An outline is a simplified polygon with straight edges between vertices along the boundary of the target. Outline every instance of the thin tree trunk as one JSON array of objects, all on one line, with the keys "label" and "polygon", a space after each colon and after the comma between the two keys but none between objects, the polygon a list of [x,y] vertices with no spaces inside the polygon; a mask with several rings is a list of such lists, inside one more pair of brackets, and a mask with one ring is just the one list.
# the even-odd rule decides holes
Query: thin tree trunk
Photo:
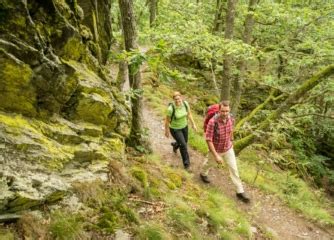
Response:
[{"label": "thin tree trunk", "polygon": [[212,79],[214,87],[215,93],[216,96],[219,97],[219,90],[216,79],[215,72],[213,67],[213,63],[211,60],[211,64],[210,66],[212,75]]},{"label": "thin tree trunk", "polygon": [[149,0],[149,4],[150,20],[150,27],[153,27],[154,25],[157,14],[157,10],[158,0]]},{"label": "thin tree trunk", "polygon": [[[243,88],[243,84],[245,80],[245,73],[247,69],[247,63],[244,59],[239,62],[238,67],[239,71],[239,75],[234,81],[234,92],[235,94],[233,99],[232,108],[232,112],[236,117],[240,103],[241,96]],[[258,1],[259,0],[249,0],[248,11],[245,21],[244,25],[244,29],[243,42],[247,44],[250,44],[252,39],[252,34],[254,23],[254,13],[256,5]]]},{"label": "thin tree trunk", "polygon": [[[129,52],[138,49],[137,40],[137,34],[136,29],[135,18],[133,10],[133,0],[119,0],[119,4],[121,16],[125,46],[125,50]],[[142,95],[131,99],[132,107],[132,124],[130,134],[128,141],[128,145],[134,146],[143,145],[144,143],[142,134],[143,130],[142,124],[143,120],[142,111]],[[133,64],[129,64],[128,67],[129,79],[130,87],[135,91],[141,89],[141,74]]]},{"label": "thin tree trunk", "polygon": [[223,4],[223,0],[217,0],[216,4],[216,8],[215,17],[213,25],[213,32],[219,33],[222,32],[223,20]]},{"label": "thin tree trunk", "polygon": [[[280,105],[277,109],[268,116],[265,120],[261,122],[257,130],[258,131],[264,131],[269,127],[270,123],[278,119],[283,113],[287,111],[298,102],[299,99],[305,95],[305,94],[316,86],[327,77],[334,74],[334,64],[332,64],[317,73],[312,77],[307,80],[283,102]],[[235,152],[238,153],[243,149],[252,143],[256,140],[256,133],[252,133],[247,136],[235,142],[234,145]]]},{"label": "thin tree trunk", "polygon": [[[231,73],[232,57],[231,55],[225,55],[223,63],[222,83],[221,96],[221,100],[229,100],[230,98]],[[227,5],[226,23],[225,32],[225,39],[229,40],[234,38],[233,37],[234,26],[235,14],[235,10],[237,2],[237,0],[228,0]]]}]

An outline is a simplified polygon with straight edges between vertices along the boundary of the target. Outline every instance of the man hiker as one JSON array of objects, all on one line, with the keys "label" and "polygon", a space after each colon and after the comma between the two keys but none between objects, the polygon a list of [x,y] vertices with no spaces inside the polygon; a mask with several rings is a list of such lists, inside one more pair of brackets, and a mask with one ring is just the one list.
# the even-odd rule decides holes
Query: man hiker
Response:
[{"label": "man hiker", "polygon": [[229,101],[222,101],[220,104],[218,113],[210,119],[206,128],[205,135],[208,147],[210,151],[207,163],[204,163],[200,176],[203,182],[210,183],[208,175],[210,168],[214,165],[214,161],[218,164],[223,164],[223,160],[227,163],[230,174],[232,181],[236,187],[236,195],[238,199],[246,203],[248,203],[250,200],[245,193],[243,187],[238,171],[237,164],[232,142],[233,138],[233,126],[234,120],[230,114],[230,110]]}]

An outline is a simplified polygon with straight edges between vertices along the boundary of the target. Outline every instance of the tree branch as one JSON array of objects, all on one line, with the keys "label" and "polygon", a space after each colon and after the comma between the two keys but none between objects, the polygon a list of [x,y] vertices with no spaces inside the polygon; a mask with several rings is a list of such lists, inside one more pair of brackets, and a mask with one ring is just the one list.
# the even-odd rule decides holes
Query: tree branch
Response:
[{"label": "tree branch", "polygon": [[[270,125],[270,123],[278,119],[283,113],[287,111],[298,102],[298,100],[302,97],[309,91],[319,84],[322,81],[333,74],[334,74],[334,64],[333,64],[326,67],[318,72],[313,76],[307,80],[288,97],[285,101],[281,103],[279,107],[273,112],[263,121],[259,125],[257,131],[263,131],[267,129]],[[243,149],[255,141],[256,136],[255,133],[252,133],[247,136],[235,142],[234,147],[237,154]]]},{"label": "tree branch", "polygon": [[291,118],[299,118],[309,116],[316,116],[325,118],[334,119],[334,116],[329,116],[321,114],[315,113],[308,113],[310,114],[305,114],[288,117]]}]

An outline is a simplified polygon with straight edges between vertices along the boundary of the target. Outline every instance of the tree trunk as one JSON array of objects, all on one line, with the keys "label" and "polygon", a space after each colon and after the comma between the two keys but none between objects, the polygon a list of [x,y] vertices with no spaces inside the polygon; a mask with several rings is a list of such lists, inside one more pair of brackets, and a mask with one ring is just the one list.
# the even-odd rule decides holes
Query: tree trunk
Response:
[{"label": "tree trunk", "polygon": [[[247,63],[244,59],[240,61],[238,65],[239,73],[238,77],[234,80],[234,97],[232,105],[232,113],[236,116],[240,104],[240,100],[243,88],[243,84],[245,80],[245,73],[247,69]],[[247,44],[250,44],[252,39],[252,34],[254,22],[254,13],[256,5],[258,1],[259,0],[249,0],[248,11],[245,21],[244,25],[244,29],[243,42]]]},{"label": "tree trunk", "polygon": [[[125,46],[125,50],[129,52],[138,49],[137,40],[137,34],[136,29],[135,18],[133,10],[133,0],[119,0],[119,4],[121,16]],[[129,145],[134,146],[144,145],[143,137],[142,135],[143,129],[142,124],[143,120],[142,111],[142,95],[131,99],[132,111],[132,123],[129,140],[127,141]],[[135,91],[141,89],[141,76],[139,72],[134,64],[128,64],[128,71],[130,87]]]},{"label": "tree trunk", "polygon": [[224,3],[223,5],[223,0],[217,0],[216,5],[215,20],[214,18],[213,31],[214,33],[218,33],[222,32],[223,24],[223,9]]},{"label": "tree trunk", "polygon": [[[232,58],[233,57],[229,55],[225,55],[223,63],[222,85],[221,94],[221,100],[229,100],[230,98],[231,73]],[[234,24],[235,16],[235,11],[237,0],[228,0],[227,5],[226,21],[225,30],[225,39],[233,39]]]},{"label": "tree trunk", "polygon": [[[258,131],[264,131],[269,127],[270,123],[278,119],[281,115],[283,113],[287,111],[298,102],[298,100],[317,85],[323,80],[330,75],[334,74],[334,64],[328,66],[324,69],[315,74],[314,76],[307,80],[295,91],[283,102],[280,105],[277,109],[268,116],[265,120],[261,122],[257,130]],[[255,141],[256,135],[257,134],[253,133],[235,142],[234,147],[236,153],[238,153],[243,149]]]},{"label": "tree trunk", "polygon": [[150,20],[150,27],[153,27],[154,25],[157,14],[157,10],[158,0],[149,0],[149,4]]}]

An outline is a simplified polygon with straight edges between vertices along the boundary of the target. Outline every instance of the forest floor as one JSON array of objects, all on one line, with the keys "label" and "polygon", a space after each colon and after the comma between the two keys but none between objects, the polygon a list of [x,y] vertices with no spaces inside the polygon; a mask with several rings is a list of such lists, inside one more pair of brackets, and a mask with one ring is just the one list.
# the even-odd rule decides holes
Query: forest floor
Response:
[{"label": "forest floor", "polygon": [[[251,204],[245,204],[237,200],[235,194],[234,187],[229,176],[227,168],[210,170],[210,176],[211,184],[206,184],[202,183],[199,177],[200,170],[202,163],[205,159],[204,155],[194,150],[189,147],[189,151],[191,163],[191,173],[193,176],[193,181],[205,187],[215,186],[219,189],[228,197],[235,200],[241,211],[248,215],[251,222],[254,239],[266,239],[265,235],[261,232],[270,232],[275,239],[293,240],[298,239],[323,240],[334,240],[334,229],[327,229],[309,221],[300,214],[284,205],[276,196],[265,193],[256,188],[251,187],[244,184],[245,190],[251,198]],[[180,153],[174,154],[170,144],[174,139],[164,137],[164,127],[163,119],[157,116],[153,110],[152,111],[145,102],[143,111],[145,124],[149,131],[149,136],[152,148],[155,154],[159,155],[162,161],[164,161],[174,168],[183,168]]]}]

